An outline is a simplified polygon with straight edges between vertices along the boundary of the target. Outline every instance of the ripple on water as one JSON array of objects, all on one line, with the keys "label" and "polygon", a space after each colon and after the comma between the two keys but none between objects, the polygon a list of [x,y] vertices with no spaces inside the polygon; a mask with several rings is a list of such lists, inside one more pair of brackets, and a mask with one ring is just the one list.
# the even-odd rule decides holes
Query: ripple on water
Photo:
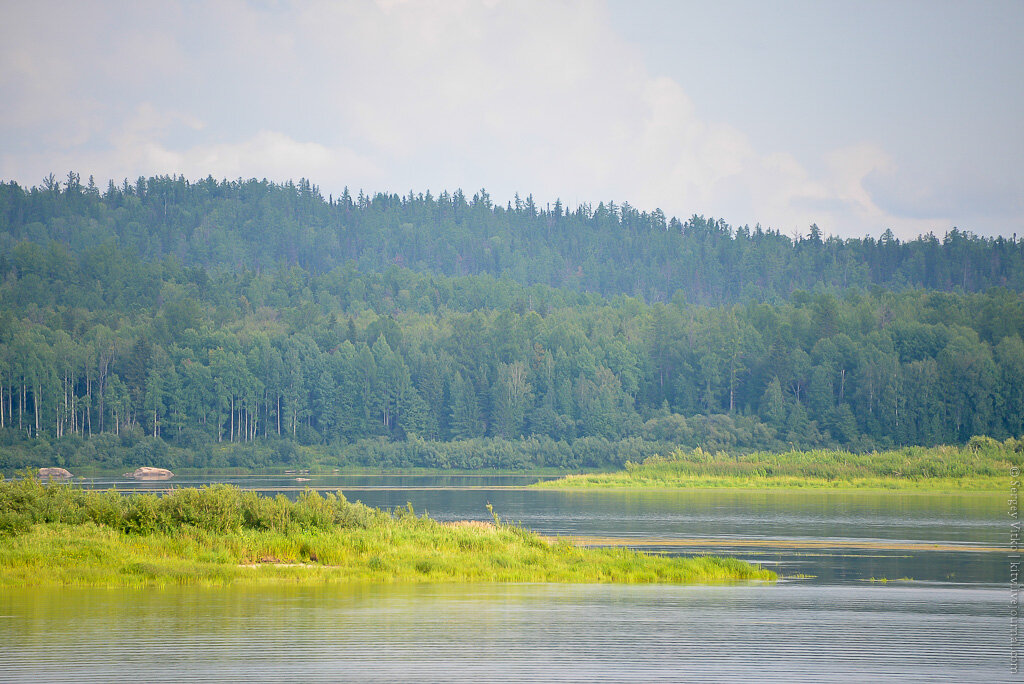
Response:
[{"label": "ripple on water", "polygon": [[698,587],[563,585],[378,586],[300,588],[176,589],[150,592],[72,590],[59,594],[28,591],[0,597],[0,612],[14,617],[0,621],[0,679],[19,681],[215,681],[235,680],[340,681],[664,681],[750,678],[779,681],[904,679],[962,681],[996,681],[1008,678],[1008,619],[1004,591],[987,588],[907,586],[832,586],[783,584],[775,586]]}]

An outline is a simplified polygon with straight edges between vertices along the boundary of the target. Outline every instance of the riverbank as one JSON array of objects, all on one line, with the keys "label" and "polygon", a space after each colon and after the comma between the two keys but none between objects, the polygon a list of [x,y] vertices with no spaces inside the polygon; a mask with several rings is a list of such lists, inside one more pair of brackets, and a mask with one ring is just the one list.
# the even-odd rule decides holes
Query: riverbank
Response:
[{"label": "riverbank", "polygon": [[315,584],[330,582],[418,582],[713,583],[775,579],[774,573],[735,559],[710,557],[678,558],[649,555],[626,549],[579,547],[566,540],[552,540],[503,522],[440,523],[406,509],[387,512],[347,502],[343,497],[306,492],[294,503],[280,496],[273,499],[227,486],[177,490],[163,497],[86,491],[65,485],[44,485],[32,480],[0,482],[0,587],[56,586],[153,587],[174,585]]},{"label": "riverbank", "polygon": [[698,476],[683,474],[676,477],[631,477],[624,473],[601,473],[593,474],[569,475],[563,478],[533,484],[530,488],[568,491],[573,490],[630,489],[663,490],[685,489],[788,490],[814,489],[821,490],[923,493],[955,493],[999,494],[1006,489],[1008,478],[968,478],[959,479],[939,478],[919,481],[893,478],[865,478],[833,479],[802,477],[770,477]]},{"label": "riverbank", "polygon": [[[297,469],[277,467],[255,468],[174,468],[174,477],[169,483],[198,480],[266,478],[293,479],[297,477],[320,478],[344,478],[407,477],[492,478],[496,477],[550,479],[565,476],[567,469],[552,468],[506,469],[483,469],[475,470],[416,467],[398,468],[389,468],[358,466],[346,466],[338,468]],[[80,467],[73,470],[73,479],[78,482],[86,482],[92,479],[123,479],[124,469],[100,469],[92,467]],[[0,474],[11,479],[22,476],[24,468]]]},{"label": "riverbank", "polygon": [[1004,492],[1013,474],[1024,462],[1024,442],[1012,439],[1002,443],[986,438],[975,438],[966,446],[913,447],[860,454],[836,450],[793,451],[777,453],[759,452],[743,455],[707,452],[700,449],[675,451],[668,456],[652,456],[637,464],[628,462],[624,471],[573,475],[534,484],[535,488],[563,490],[590,489],[671,489],[694,488],[777,489],[845,489],[891,491],[961,492]]}]

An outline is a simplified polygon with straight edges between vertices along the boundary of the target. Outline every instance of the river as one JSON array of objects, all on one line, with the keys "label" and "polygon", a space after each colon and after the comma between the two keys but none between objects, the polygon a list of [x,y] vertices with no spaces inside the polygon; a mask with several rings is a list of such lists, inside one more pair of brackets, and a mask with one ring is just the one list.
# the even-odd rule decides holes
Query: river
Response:
[{"label": "river", "polygon": [[[542,533],[576,536],[590,543],[628,545],[660,553],[733,555],[777,569],[786,579],[774,585],[704,586],[524,585],[375,585],[214,589],[13,591],[0,596],[0,681],[351,681],[699,681],[754,678],[773,681],[1012,681],[1009,533],[1005,496],[806,491],[561,492],[523,489],[526,478],[402,477],[243,479],[236,484],[292,496],[298,487],[341,488],[349,499],[387,508],[407,505],[438,519],[488,519],[487,503],[501,516]],[[118,488],[162,488],[166,483],[121,483]]]}]

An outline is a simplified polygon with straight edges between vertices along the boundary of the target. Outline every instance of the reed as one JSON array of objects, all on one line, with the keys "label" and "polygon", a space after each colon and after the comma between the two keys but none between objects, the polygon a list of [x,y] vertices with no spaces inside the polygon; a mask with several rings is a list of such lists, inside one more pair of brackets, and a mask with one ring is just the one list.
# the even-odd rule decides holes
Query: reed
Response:
[{"label": "reed", "polygon": [[708,452],[701,449],[678,450],[667,456],[652,456],[637,464],[627,462],[625,471],[565,476],[560,479],[538,483],[533,487],[553,489],[649,488],[813,488],[948,491],[1003,491],[1015,470],[1024,467],[1024,439],[1011,439],[1001,442],[985,437],[975,437],[966,446],[911,447],[858,454],[839,450],[819,450],[776,452],[755,452],[744,455]]}]

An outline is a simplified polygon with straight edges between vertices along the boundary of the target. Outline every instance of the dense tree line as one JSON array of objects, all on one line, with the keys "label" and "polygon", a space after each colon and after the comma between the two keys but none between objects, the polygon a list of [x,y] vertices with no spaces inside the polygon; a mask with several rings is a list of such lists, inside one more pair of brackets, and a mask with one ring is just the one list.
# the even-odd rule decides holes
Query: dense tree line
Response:
[{"label": "dense tree line", "polygon": [[200,266],[210,273],[243,268],[260,273],[284,263],[318,275],[350,261],[360,273],[379,272],[392,265],[450,277],[484,274],[608,297],[623,294],[653,302],[668,301],[681,290],[692,303],[784,302],[796,290],[882,286],[888,289],[924,288],[979,293],[995,286],[1024,291],[1024,244],[1015,238],[984,238],[953,228],[941,238],[931,234],[903,242],[887,231],[879,238],[838,239],[812,225],[806,235],[792,237],[758,226],[731,227],[724,220],[694,216],[686,221],[612,202],[580,206],[569,212],[560,202],[540,207],[529,197],[497,206],[482,189],[469,198],[461,192],[353,195],[326,198],[309,182],[277,184],[254,180],[190,182],[180,177],[141,178],[102,190],[71,172],[63,182],[49,176],[40,187],[24,188],[15,183],[0,184],[0,253],[8,253],[21,241],[66,243],[74,254],[97,245],[112,244],[149,262],[172,256],[187,267]]},{"label": "dense tree line", "polygon": [[[80,246],[22,241],[3,252],[0,267],[0,435],[8,446],[28,443],[76,444],[97,454],[95,445],[143,445],[150,456],[172,447],[210,454],[212,445],[264,445],[271,461],[287,462],[296,445],[312,445],[368,464],[457,466],[598,465],[651,454],[653,445],[698,445],[729,449],[842,444],[857,450],[880,446],[961,442],[978,433],[1001,438],[1024,433],[1024,298],[1006,288],[967,294],[914,290],[795,291],[785,302],[704,306],[678,293],[667,303],[623,296],[609,298],[489,276],[447,277],[391,266],[381,272],[363,272],[350,263],[322,271],[281,264],[268,269],[184,266],[174,257],[148,261],[108,243]],[[1,450],[6,468],[22,463],[24,452]]]}]

